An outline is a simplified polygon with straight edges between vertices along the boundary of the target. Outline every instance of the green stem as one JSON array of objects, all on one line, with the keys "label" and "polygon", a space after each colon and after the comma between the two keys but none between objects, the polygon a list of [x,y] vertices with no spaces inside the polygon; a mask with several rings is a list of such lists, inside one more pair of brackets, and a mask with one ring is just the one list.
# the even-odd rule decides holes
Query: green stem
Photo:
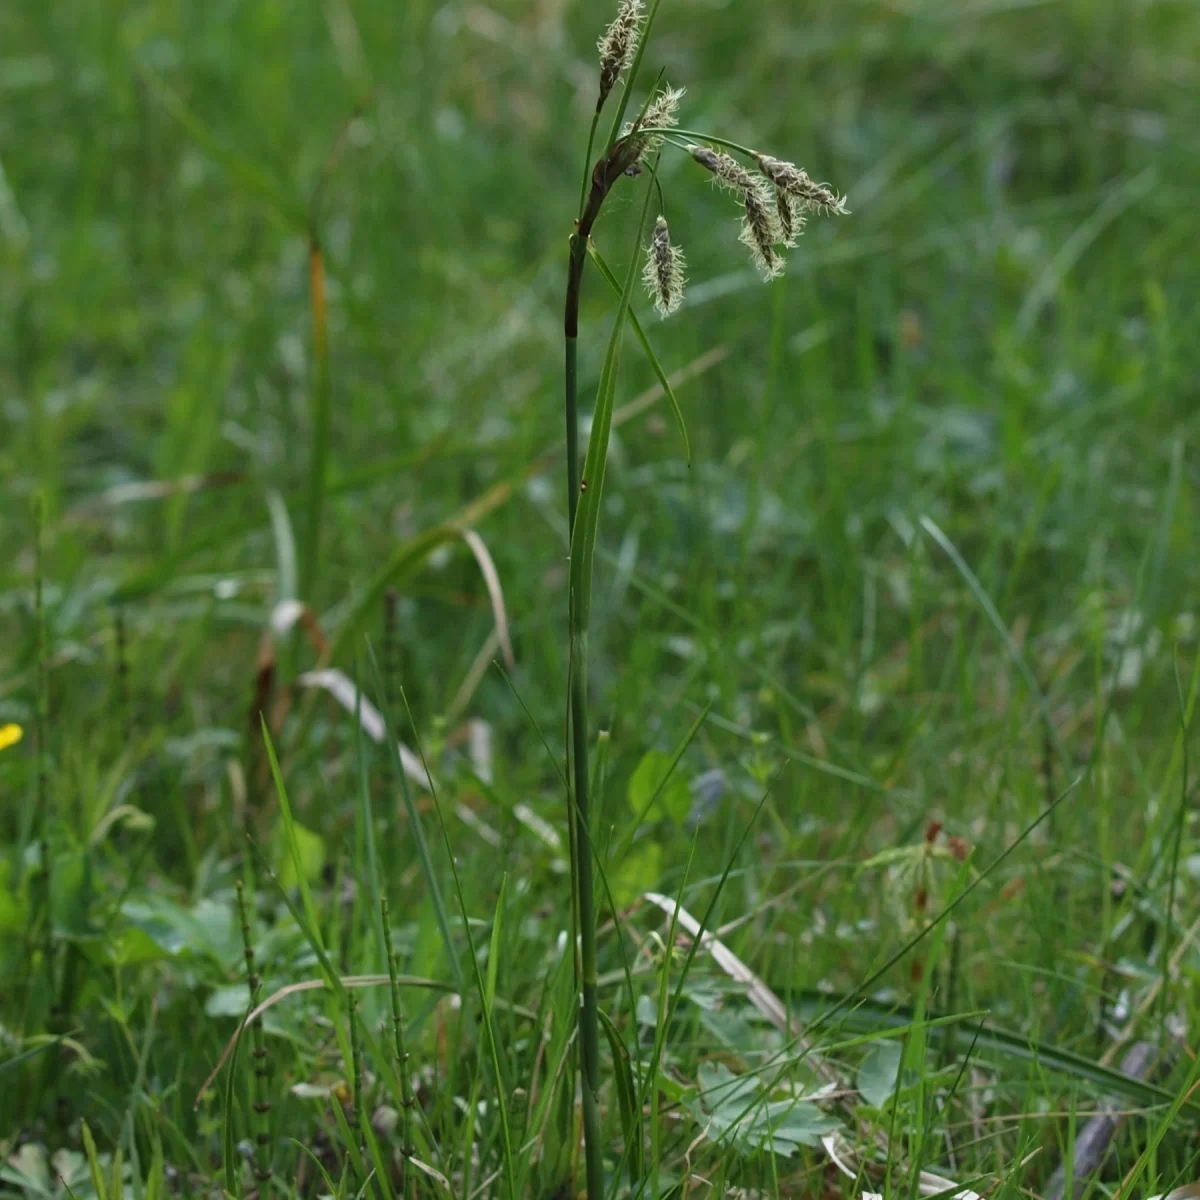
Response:
[{"label": "green stem", "polygon": [[602,1150],[599,1105],[600,1071],[598,994],[594,897],[591,846],[588,746],[587,680],[587,632],[574,629],[576,621],[572,604],[571,657],[571,724],[574,791],[573,820],[575,825],[577,906],[579,922],[582,999],[579,1017],[580,1050],[583,1082],[582,1094],[587,1188],[588,1199],[604,1197]]},{"label": "green stem", "polygon": [[[577,401],[577,337],[568,335],[565,339],[565,367],[566,389],[565,399],[568,508],[568,530],[573,531],[579,495],[579,435]],[[574,247],[577,239],[572,239],[572,257],[575,253]]]},{"label": "green stem", "polygon": [[[48,650],[44,597],[44,557],[45,499],[40,493],[34,499],[35,609],[37,669],[36,679],[35,780],[35,819],[38,823],[38,837],[41,860],[39,881],[43,920],[41,948],[46,981],[46,996],[55,996],[54,975],[55,942],[54,933],[53,890],[55,815],[47,783],[47,743],[50,723],[49,718]],[[52,1064],[47,1061],[47,1077],[52,1075]]]},{"label": "green stem", "polygon": [[311,453],[304,553],[301,568],[300,600],[312,604],[318,576],[323,512],[327,484],[329,433],[331,420],[331,387],[327,342],[324,262],[319,242],[314,230],[310,243],[310,297],[313,325],[314,378],[312,405]]},{"label": "green stem", "polygon": [[381,901],[381,913],[390,982],[395,1054],[401,1086],[401,1111],[402,1167],[401,1190],[407,1200],[416,1200],[416,1172],[410,1168],[409,1161],[416,1154],[412,1139],[412,1121],[415,1104],[408,1064],[408,1053],[405,1046],[397,967],[391,930],[388,901],[385,896]]},{"label": "green stem", "polygon": [[[587,685],[587,628],[581,605],[586,609],[586,597],[569,595],[569,756],[571,761],[568,821],[574,831],[572,892],[579,933],[579,981],[582,994],[578,1026],[583,1082],[582,1095],[587,1189],[589,1200],[604,1200],[603,1152],[599,1113],[600,1052],[594,899],[592,871],[589,787]],[[571,240],[564,314],[568,510],[572,539],[582,483],[579,461],[577,349],[579,307],[587,244],[593,226],[608,193],[636,157],[628,145],[616,144],[593,166],[588,194]]]},{"label": "green stem", "polygon": [[[593,884],[590,845],[587,684],[587,633],[579,629],[577,607],[572,598],[569,607],[570,681],[570,740],[574,787],[568,816],[572,847],[573,903],[579,937],[578,976],[583,999],[579,1014],[579,1039],[583,1081],[582,1098],[588,1200],[602,1200],[604,1192],[599,1103],[599,1028]],[[568,307],[566,346],[566,416],[568,505],[570,528],[574,527],[580,489],[578,412],[577,397],[577,305],[587,235],[572,237],[568,295],[574,297],[575,308]]]},{"label": "green stem", "polygon": [[581,182],[581,190],[579,206],[579,219],[582,219],[586,203],[591,165],[596,133],[601,111],[598,107],[592,118],[585,158],[585,166]]},{"label": "green stem", "polygon": [[656,134],[670,136],[689,138],[723,147],[748,157],[755,157],[758,152],[739,143],[704,132],[673,127],[648,127],[638,130],[639,135],[644,134]]},{"label": "green stem", "polygon": [[[271,1179],[269,1116],[271,1105],[267,1093],[267,1078],[269,1072],[262,1023],[256,1020],[251,1027],[253,1071],[253,1110],[255,1114],[255,1152],[254,1163],[255,1175],[260,1187],[259,1195],[265,1197]],[[251,1010],[257,1007],[261,994],[261,978],[257,972],[253,936],[244,886],[242,880],[236,880],[236,892],[247,972],[247,984]]]}]

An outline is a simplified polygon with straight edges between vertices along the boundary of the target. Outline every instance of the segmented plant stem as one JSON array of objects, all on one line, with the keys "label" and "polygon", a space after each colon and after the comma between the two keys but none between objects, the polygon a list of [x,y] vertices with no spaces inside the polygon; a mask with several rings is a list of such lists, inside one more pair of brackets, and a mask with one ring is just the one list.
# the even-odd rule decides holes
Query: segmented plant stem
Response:
[{"label": "segmented plant stem", "polygon": [[313,373],[311,451],[309,473],[304,552],[301,564],[301,598],[311,604],[319,573],[322,525],[327,486],[329,436],[332,410],[330,368],[328,354],[326,315],[325,268],[321,246],[314,230],[311,237],[309,252],[310,282],[310,302],[312,313],[314,369]]},{"label": "segmented plant stem", "polygon": [[[253,1096],[252,1105],[255,1116],[255,1147],[254,1170],[261,1192],[265,1192],[271,1178],[270,1161],[270,1117],[271,1103],[268,1097],[268,1079],[267,1054],[261,1022],[256,1020],[251,1027],[253,1074]],[[253,936],[244,884],[239,879],[235,884],[247,972],[247,983],[251,1011],[257,1006],[261,995],[262,982],[257,970]]]},{"label": "segmented plant stem", "polygon": [[349,1019],[352,1062],[351,1061],[352,1079],[351,1093],[353,1109],[351,1127],[355,1126],[363,1111],[362,1078],[361,1037],[358,998],[352,991],[348,996]]},{"label": "segmented plant stem", "polygon": [[412,1128],[415,1104],[408,1065],[409,1057],[405,1044],[397,965],[391,931],[388,901],[385,896],[381,901],[381,913],[389,975],[395,1053],[401,1085],[402,1192],[410,1200],[416,1200],[416,1173],[410,1169],[409,1160],[416,1154],[412,1139]]},{"label": "segmented plant stem", "polygon": [[40,889],[44,920],[41,945],[44,965],[50,985],[49,994],[53,995],[53,913],[52,908],[53,876],[53,816],[49,806],[46,744],[49,731],[49,703],[47,661],[47,639],[44,600],[44,499],[39,495],[34,498],[33,515],[34,523],[35,621],[37,668],[36,674],[35,811],[40,847]]}]

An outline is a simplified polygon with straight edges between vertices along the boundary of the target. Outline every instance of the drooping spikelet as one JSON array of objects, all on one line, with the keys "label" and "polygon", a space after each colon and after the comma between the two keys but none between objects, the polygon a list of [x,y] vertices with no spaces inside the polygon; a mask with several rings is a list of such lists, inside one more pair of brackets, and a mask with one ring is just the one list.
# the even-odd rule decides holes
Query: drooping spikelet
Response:
[{"label": "drooping spikelet", "polygon": [[813,181],[804,170],[792,163],[756,153],[755,156],[763,172],[774,185],[777,191],[799,202],[802,206],[817,212],[846,216],[845,198],[837,195],[828,185]]},{"label": "drooping spikelet", "polygon": [[598,43],[601,67],[599,97],[597,103],[597,113],[601,109],[624,69],[629,66],[636,52],[642,22],[642,0],[622,0],[616,16]]},{"label": "drooping spikelet", "polygon": [[718,183],[739,195],[745,212],[740,239],[750,250],[754,261],[766,280],[783,273],[783,260],[775,248],[776,243],[788,244],[790,235],[780,227],[772,204],[767,180],[748,171],[730,155],[708,147],[689,145],[688,149],[694,159],[711,172]]},{"label": "drooping spikelet", "polygon": [[803,215],[796,212],[795,208],[788,194],[776,188],[774,194],[775,208],[777,221],[782,238],[782,244],[790,249],[796,245],[796,239],[803,230],[805,219]]},{"label": "drooping spikelet", "polygon": [[671,242],[668,225],[664,216],[660,215],[657,219],[651,242],[647,248],[647,259],[643,272],[643,280],[654,302],[656,310],[664,317],[671,315],[679,308],[683,297],[686,261],[682,250]]},{"label": "drooping spikelet", "polygon": [[730,190],[743,194],[750,190],[762,189],[762,180],[758,180],[735,159],[727,153],[704,146],[689,144],[687,148],[694,159],[712,173],[716,182]]},{"label": "drooping spikelet", "polygon": [[775,243],[782,240],[769,199],[764,189],[756,187],[746,192],[742,198],[745,211],[739,239],[750,249],[753,260],[765,279],[769,280],[783,273],[784,261],[775,249]]}]

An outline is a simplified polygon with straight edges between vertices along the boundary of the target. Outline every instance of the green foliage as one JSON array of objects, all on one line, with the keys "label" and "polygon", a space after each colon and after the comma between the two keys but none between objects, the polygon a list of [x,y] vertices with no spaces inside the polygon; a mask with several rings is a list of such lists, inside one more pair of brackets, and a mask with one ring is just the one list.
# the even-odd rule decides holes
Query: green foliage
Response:
[{"label": "green foliage", "polygon": [[[846,187],[852,219],[807,227],[782,278],[764,289],[737,248],[728,205],[687,158],[620,180],[587,249],[577,362],[581,423],[608,444],[571,563],[561,483],[562,272],[594,94],[598,12],[581,5],[329,3],[93,4],[0,4],[0,630],[0,742],[0,1196],[134,1200],[255,1190],[255,1131],[271,1138],[272,1197],[579,1193],[577,983],[562,772],[569,586],[590,570],[587,700],[610,739],[596,764],[591,836],[597,865],[600,1120],[607,1193],[705,1178],[714,1194],[917,1193],[921,1167],[993,1195],[1042,1194],[1059,1153],[1105,1097],[1131,1112],[1097,1193],[1155,1194],[1196,1178],[1188,1032],[1198,1024],[1194,711],[1200,688],[1196,468],[1195,76],[1200,20],[1195,4],[662,3],[637,85],[606,108],[596,139],[643,110],[653,79],[688,88],[685,123],[785,155]],[[690,276],[683,308],[659,322],[634,282],[659,186]],[[260,1113],[250,1029],[196,1103],[249,1004],[234,887],[246,881],[263,999],[268,1111]],[[496,674],[492,595],[470,556],[451,551],[468,527],[487,542],[501,585],[517,666]],[[731,976],[728,960],[640,898],[676,894],[759,983]],[[1121,1075],[1115,1034],[1164,1046],[1163,1073],[1142,1082]],[[364,724],[300,675],[328,667],[358,680]],[[426,750],[447,840],[432,837],[433,799],[399,746]],[[837,1129],[857,1180],[831,1169],[820,1135]],[[315,233],[326,277],[319,347],[310,249]],[[771,793],[710,909],[724,869],[769,780]],[[280,600],[309,606],[295,633],[271,625]],[[356,1042],[362,1112],[348,1111]]]},{"label": "green foliage", "polygon": [[698,1124],[704,1128],[705,1136],[715,1141],[727,1141],[744,1153],[768,1151],[787,1156],[794,1154],[802,1147],[817,1147],[822,1137],[839,1129],[839,1123],[825,1116],[817,1105],[792,1097],[772,1098],[755,1075],[734,1075],[720,1062],[701,1065],[698,1072],[698,1095],[689,1107]]},{"label": "green foliage", "polygon": [[677,826],[682,825],[691,809],[691,794],[687,782],[675,769],[675,762],[672,756],[664,752],[651,749],[643,756],[630,777],[626,792],[628,804],[634,815],[655,820],[668,819]]},{"label": "green foliage", "polygon": [[893,1093],[897,1085],[903,1050],[899,1044],[891,1041],[878,1041],[869,1047],[858,1068],[855,1084],[857,1091],[870,1106],[882,1109]]}]

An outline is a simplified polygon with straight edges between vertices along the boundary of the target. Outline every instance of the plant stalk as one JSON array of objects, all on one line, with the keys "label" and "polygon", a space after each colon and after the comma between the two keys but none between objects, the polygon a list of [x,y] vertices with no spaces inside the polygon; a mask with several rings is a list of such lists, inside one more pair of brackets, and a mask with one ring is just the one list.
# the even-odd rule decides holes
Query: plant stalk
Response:
[{"label": "plant stalk", "polygon": [[[578,922],[579,941],[576,971],[582,998],[579,1013],[579,1052],[582,1069],[582,1102],[587,1193],[590,1200],[604,1200],[604,1182],[599,1102],[600,1076],[600,1032],[596,956],[596,939],[591,844],[588,748],[587,669],[587,630],[581,624],[576,596],[569,599],[569,687],[570,763],[569,780],[573,780],[568,817],[573,834],[573,900]],[[591,187],[571,238],[564,312],[568,514],[573,537],[580,490],[577,354],[579,305],[589,233],[612,186],[631,162],[631,149],[618,143],[593,167]]]},{"label": "plant stalk", "polygon": [[412,1139],[412,1130],[415,1099],[412,1091],[408,1052],[405,1043],[396,958],[391,931],[388,901],[385,896],[381,901],[381,914],[389,974],[395,1057],[401,1085],[401,1146],[402,1166],[401,1191],[406,1200],[416,1200],[416,1172],[411,1168],[410,1161],[416,1154]]},{"label": "plant stalk", "polygon": [[331,419],[331,383],[328,357],[325,270],[321,248],[314,229],[310,237],[309,261],[310,273],[310,301],[312,313],[314,374],[312,400],[312,438],[304,551],[301,567],[300,600],[312,604],[319,571],[321,535],[327,485],[329,436]]},{"label": "plant stalk", "polygon": [[[270,1161],[270,1111],[272,1106],[268,1096],[268,1079],[267,1054],[261,1021],[256,1021],[252,1027],[253,1095],[252,1106],[255,1116],[254,1171],[260,1197],[265,1198],[269,1193],[271,1176]],[[236,881],[236,892],[246,966],[250,1011],[256,1007],[261,997],[262,978],[258,975],[249,907],[243,883],[240,879]]]}]

